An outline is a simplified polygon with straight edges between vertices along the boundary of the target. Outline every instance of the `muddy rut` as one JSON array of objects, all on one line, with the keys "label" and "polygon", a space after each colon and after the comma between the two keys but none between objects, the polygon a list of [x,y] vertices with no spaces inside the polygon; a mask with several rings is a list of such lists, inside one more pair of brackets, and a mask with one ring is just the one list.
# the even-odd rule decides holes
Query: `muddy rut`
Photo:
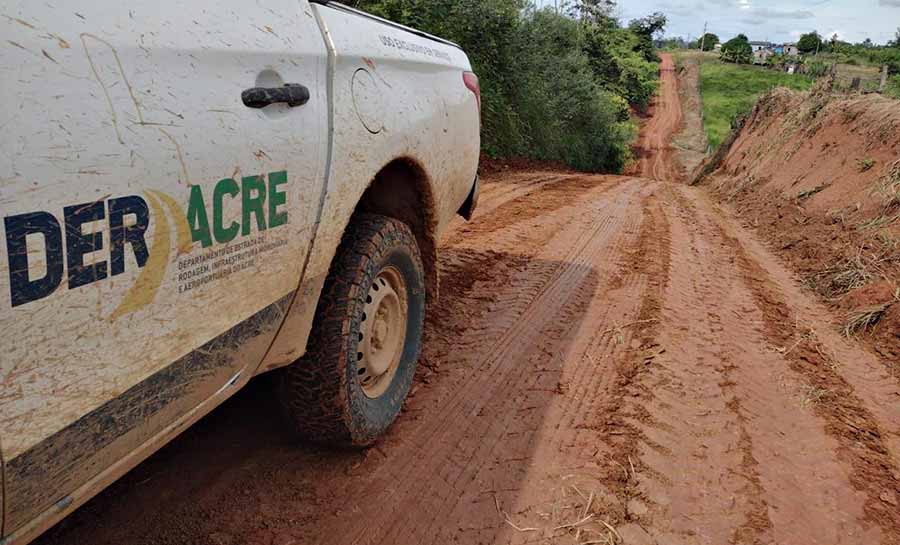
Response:
[{"label": "muddy rut", "polygon": [[456,224],[445,237],[440,257],[443,300],[427,324],[425,346],[415,388],[399,420],[379,446],[364,452],[335,452],[296,444],[281,430],[265,376],[43,537],[42,544],[464,544],[900,544],[900,384],[872,354],[841,336],[832,318],[765,247],[698,189],[665,180],[679,177],[666,143],[680,121],[671,59],[665,59],[661,102],[643,134],[640,175],[617,177],[520,170],[486,178],[476,221]]}]

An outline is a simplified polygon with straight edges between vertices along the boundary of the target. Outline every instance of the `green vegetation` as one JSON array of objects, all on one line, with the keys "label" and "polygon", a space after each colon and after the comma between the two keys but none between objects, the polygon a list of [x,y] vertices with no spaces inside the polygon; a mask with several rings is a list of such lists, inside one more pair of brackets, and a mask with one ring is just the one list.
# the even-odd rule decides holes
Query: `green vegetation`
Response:
[{"label": "green vegetation", "polygon": [[[887,64],[890,77],[884,95],[900,99],[900,27],[894,39],[885,45],[877,45],[868,39],[858,44],[842,42],[836,34],[827,40],[815,31],[801,36],[798,47],[802,54],[798,58],[779,54],[768,56],[765,68],[744,65],[753,61],[753,53],[746,35],[739,35],[724,44],[719,55],[700,51],[700,43],[688,44],[690,49],[683,49],[684,41],[668,40],[667,45],[674,49],[679,65],[689,60],[700,64],[700,87],[706,132],[711,145],[716,148],[729,133],[733,122],[737,116],[750,110],[759,95],[777,86],[782,86],[797,90],[808,90],[815,79],[827,76],[835,66],[835,89],[850,89],[853,79],[860,78],[862,92],[877,91],[881,80],[881,68]],[[785,72],[789,65],[796,65],[803,75],[792,75]]]},{"label": "green vegetation", "polygon": [[538,11],[523,0],[350,0],[350,5],[457,42],[469,55],[482,86],[482,149],[491,157],[523,156],[537,159],[561,161],[584,171],[620,172],[631,158],[630,147],[636,135],[628,105],[644,110],[655,92],[658,67],[652,40],[667,22],[660,13],[633,21],[626,28],[610,15],[613,0],[581,0],[567,3],[566,13],[558,13],[549,7]]},{"label": "green vegetation", "polygon": [[798,49],[802,54],[817,53],[822,47],[823,41],[818,32],[812,32],[807,34],[803,34],[800,38],[797,44]]},{"label": "green vegetation", "polygon": [[707,62],[700,65],[700,90],[703,106],[704,123],[710,145],[715,148],[726,138],[736,117],[750,110],[759,96],[775,87],[782,86],[797,90],[806,90],[811,87],[813,80],[805,76],[795,75],[755,67],[713,62]]},{"label": "green vegetation", "polygon": [[746,35],[741,34],[722,45],[721,58],[723,61],[741,64],[749,64],[752,60],[753,54],[753,50]]},{"label": "green vegetation", "polygon": [[893,76],[889,81],[886,91],[886,94],[894,98],[900,99],[900,76]]},{"label": "green vegetation", "polygon": [[895,39],[884,45],[876,45],[869,38],[860,43],[854,44],[844,41],[837,35],[825,40],[816,32],[803,35],[798,43],[800,52],[809,55],[817,53],[816,60],[828,64],[835,63],[839,65],[869,67],[880,69],[883,65],[888,65],[890,75],[900,75],[900,28],[898,28]]},{"label": "green vegetation", "polygon": [[700,38],[698,48],[702,49],[702,51],[710,51],[714,50],[716,44],[720,44],[720,39],[716,34],[710,33],[706,33]]}]

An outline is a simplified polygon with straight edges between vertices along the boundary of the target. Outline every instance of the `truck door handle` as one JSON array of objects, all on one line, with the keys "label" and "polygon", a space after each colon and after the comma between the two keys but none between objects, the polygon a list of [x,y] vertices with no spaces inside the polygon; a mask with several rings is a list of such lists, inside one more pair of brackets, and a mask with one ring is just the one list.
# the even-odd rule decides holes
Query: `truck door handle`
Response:
[{"label": "truck door handle", "polygon": [[243,91],[241,97],[245,106],[256,109],[263,108],[272,104],[284,103],[291,107],[301,106],[307,103],[310,99],[310,93],[308,88],[302,85],[288,83],[281,87],[268,88],[258,87],[251,88]]}]

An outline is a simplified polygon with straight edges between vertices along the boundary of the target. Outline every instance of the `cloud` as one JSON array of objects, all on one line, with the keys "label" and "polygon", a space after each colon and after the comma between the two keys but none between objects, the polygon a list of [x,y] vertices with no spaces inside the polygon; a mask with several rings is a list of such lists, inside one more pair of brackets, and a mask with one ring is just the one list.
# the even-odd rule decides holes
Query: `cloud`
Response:
[{"label": "cloud", "polygon": [[883,6],[892,7],[900,7],[900,0],[879,0],[879,5]]},{"label": "cloud", "polygon": [[[753,24],[761,24],[767,20],[776,19],[810,19],[817,16],[813,11],[804,9],[790,10],[775,9],[766,7],[755,7],[752,0],[708,0],[711,4],[725,7],[726,8],[736,8],[740,10],[745,22]],[[900,5],[900,0],[878,0],[884,2]]]},{"label": "cloud", "polygon": [[[755,20],[762,19],[766,20],[775,19],[807,19],[814,18],[815,14],[811,11],[807,10],[782,10],[766,8],[753,8],[748,14]],[[895,1],[900,2],[900,0],[881,0],[884,1]]]},{"label": "cloud", "polygon": [[703,4],[699,2],[695,4],[668,4],[662,6],[664,13],[684,17],[694,16],[698,13],[702,13],[703,9]]}]

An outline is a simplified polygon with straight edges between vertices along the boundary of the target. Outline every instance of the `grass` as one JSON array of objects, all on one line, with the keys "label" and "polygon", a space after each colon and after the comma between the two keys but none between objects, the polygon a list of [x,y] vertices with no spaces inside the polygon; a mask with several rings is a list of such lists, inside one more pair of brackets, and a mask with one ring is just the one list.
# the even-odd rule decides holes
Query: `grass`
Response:
[{"label": "grass", "polygon": [[898,160],[889,166],[887,172],[879,182],[875,189],[875,194],[882,196],[882,204],[880,213],[874,218],[859,225],[858,229],[862,230],[869,229],[880,229],[892,224],[900,218],[900,160]]},{"label": "grass", "polygon": [[844,328],[844,334],[848,338],[861,331],[865,333],[872,329],[881,319],[892,303],[888,303],[872,307],[853,313],[848,319]]},{"label": "grass", "polygon": [[719,62],[707,61],[700,64],[700,90],[703,106],[704,125],[710,145],[715,149],[730,133],[732,123],[736,116],[750,110],[759,96],[776,87],[786,87],[796,90],[808,90],[814,81],[806,76],[789,74],[754,66],[729,64]]},{"label": "grass", "polygon": [[875,160],[868,158],[867,159],[859,160],[858,165],[860,172],[866,172],[870,170],[875,166]]},{"label": "grass", "polygon": [[881,261],[865,254],[861,247],[854,257],[844,258],[832,267],[814,274],[808,278],[807,285],[815,291],[827,298],[832,299],[836,298],[868,284],[874,277],[879,268]]}]

